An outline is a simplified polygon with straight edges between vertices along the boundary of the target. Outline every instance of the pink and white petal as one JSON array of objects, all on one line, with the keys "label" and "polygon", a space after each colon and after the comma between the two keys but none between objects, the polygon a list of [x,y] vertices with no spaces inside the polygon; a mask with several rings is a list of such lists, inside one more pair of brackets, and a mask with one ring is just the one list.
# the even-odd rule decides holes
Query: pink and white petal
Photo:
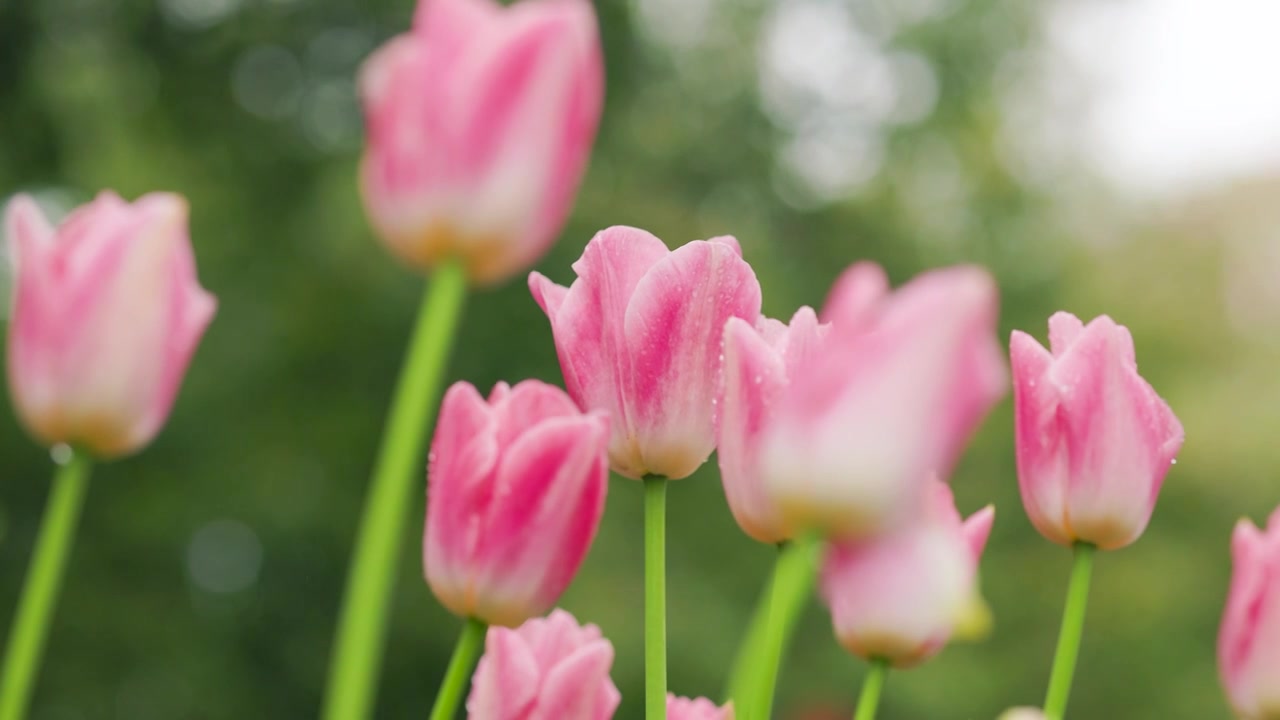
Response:
[{"label": "pink and white petal", "polygon": [[473,561],[481,605],[475,613],[492,624],[517,625],[529,616],[548,611],[572,579],[594,539],[603,511],[608,482],[602,447],[608,430],[601,415],[550,418],[519,437],[503,456],[498,469],[490,507],[486,513]]},{"label": "pink and white petal", "polygon": [[598,640],[579,648],[566,658],[551,667],[543,682],[538,701],[538,714],[539,718],[562,720],[601,720],[599,689],[601,685],[613,685],[609,675],[614,657],[614,650],[611,644],[604,640]]},{"label": "pink and white petal", "polygon": [[1048,374],[1055,358],[1030,336],[1016,330],[1011,335],[1010,353],[1014,386],[1016,454],[1021,495],[1025,509],[1034,526],[1047,538],[1059,544],[1070,545],[1075,539],[1069,528],[1066,509],[1068,460],[1065,431],[1059,411],[1060,395]]},{"label": "pink and white petal", "polygon": [[744,320],[735,317],[729,319],[725,327],[723,388],[718,407],[718,460],[727,501],[738,524],[751,538],[772,545],[789,538],[792,534],[766,490],[759,472],[758,454],[766,421],[776,396],[787,385],[786,370],[777,351]]},{"label": "pink and white petal", "polygon": [[1056,358],[1064,354],[1084,330],[1084,325],[1080,319],[1073,314],[1063,311],[1058,311],[1048,321],[1049,329],[1050,351]]},{"label": "pink and white petal", "polygon": [[564,391],[557,387],[537,380],[526,380],[520,382],[499,400],[491,400],[498,431],[498,447],[510,447],[517,437],[549,418],[580,415],[578,408]]},{"label": "pink and white petal", "polygon": [[995,518],[995,508],[991,504],[974,513],[963,522],[963,534],[972,556],[973,562],[975,566],[979,563],[989,537]]},{"label": "pink and white petal", "polygon": [[469,720],[535,720],[534,712],[542,673],[533,655],[517,632],[506,628],[496,627],[489,629],[486,637],[485,652],[478,664],[472,679],[472,688],[466,704]]},{"label": "pink and white petal", "polygon": [[684,478],[699,467],[714,448],[714,401],[719,382],[721,346],[725,323],[733,316],[754,323],[760,315],[761,290],[752,268],[726,245],[696,241],[683,246],[658,262],[638,283],[624,318],[625,339],[632,362],[632,406],[628,410],[633,432],[641,438],[644,466],[649,472],[675,479]]},{"label": "pink and white petal", "polygon": [[832,287],[822,311],[822,321],[842,327],[841,333],[859,331],[878,314],[880,303],[888,297],[890,288],[888,277],[880,266],[870,262],[860,262],[851,266],[841,274]]}]

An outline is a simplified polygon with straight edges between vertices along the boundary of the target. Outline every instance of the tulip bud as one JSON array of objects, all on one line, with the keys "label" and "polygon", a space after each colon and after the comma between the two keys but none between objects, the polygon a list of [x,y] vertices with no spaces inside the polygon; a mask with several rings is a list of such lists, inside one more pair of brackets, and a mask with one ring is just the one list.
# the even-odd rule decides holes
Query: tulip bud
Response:
[{"label": "tulip bud", "polygon": [[1230,701],[1238,716],[1250,720],[1280,720],[1280,507],[1271,516],[1265,530],[1260,530],[1247,520],[1238,521],[1232,540],[1233,569],[1231,583],[1218,640],[1219,671]]},{"label": "tulip bud", "polygon": [[906,520],[930,474],[945,477],[978,424],[1005,391],[1007,376],[994,334],[997,312],[997,292],[991,277],[980,268],[960,267],[925,273],[890,295],[886,277],[879,267],[865,263],[852,266],[837,282],[822,316],[831,326],[821,351],[797,368],[764,433],[760,462],[766,486],[787,522],[795,529],[812,528],[847,540],[872,536]]},{"label": "tulip bud", "polygon": [[935,655],[981,602],[976,581],[977,567],[994,519],[994,509],[989,506],[962,522],[948,485],[934,479],[926,489],[923,506],[910,523],[870,540],[835,543],[828,549],[820,581],[821,593],[831,611],[836,634],[844,648],[864,659],[883,658],[896,667],[911,667]]},{"label": "tulip bud", "polygon": [[588,0],[527,0],[506,8],[490,0],[420,0],[413,30],[390,41],[367,61],[359,77],[368,137],[361,169],[361,191],[373,225],[391,251],[411,266],[427,269],[452,256],[461,260],[475,283],[494,283],[525,270],[549,249],[570,211],[595,136],[603,100],[603,67],[595,13]]},{"label": "tulip bud", "polygon": [[691,699],[668,694],[666,708],[666,720],[734,720],[735,716],[732,702],[726,703],[722,708],[706,698]]},{"label": "tulip bud", "polygon": [[762,543],[775,544],[791,538],[794,533],[765,487],[759,460],[761,441],[773,411],[786,392],[790,380],[799,366],[819,350],[828,326],[820,325],[812,309],[804,307],[795,314],[789,327],[773,319],[761,318],[755,327],[740,318],[730,318],[725,327],[723,383],[719,406],[717,455],[726,496],[733,515],[745,533]]},{"label": "tulip bud", "polygon": [[595,625],[580,626],[571,614],[557,608],[546,618],[532,618],[516,629],[493,627],[488,630],[485,651],[477,666],[467,704],[468,720],[609,720],[620,702],[620,695],[609,676],[614,654],[612,646]]},{"label": "tulip bud", "polygon": [[1028,707],[1011,708],[1003,713],[997,720],[1047,720],[1046,716],[1040,708]]},{"label": "tulip bud", "polygon": [[469,383],[456,383],[445,395],[431,451],[424,546],[424,568],[427,581],[441,603],[458,616],[477,618],[493,625],[514,626],[551,608],[575,575],[595,535],[603,512],[607,485],[605,448],[608,435],[608,421],[601,413],[582,414],[562,390],[531,379],[511,388],[499,382],[486,402]]},{"label": "tulip bud", "polygon": [[10,390],[20,419],[32,435],[47,445],[63,443],[81,447],[101,458],[114,458],[138,451],[155,437],[167,418],[193,352],[216,309],[216,299],[199,286],[188,233],[186,200],[176,195],[154,192],[131,204],[106,191],[53,229],[31,198],[19,195],[7,207],[6,220],[16,279],[8,348]]},{"label": "tulip bud", "polygon": [[715,447],[714,409],[721,365],[724,324],[734,316],[754,324],[759,316],[761,293],[755,274],[743,259],[735,239],[727,237],[692,242],[672,251],[650,233],[633,228],[613,227],[597,233],[573,267],[578,277],[568,289],[537,273],[530,274],[530,290],[549,318],[567,389],[581,407],[608,412],[613,422],[608,454],[614,472],[637,479],[649,474],[675,479],[687,477],[705,461]]},{"label": "tulip bud", "polygon": [[1033,524],[1047,539],[1066,546],[1082,540],[1106,550],[1127,546],[1140,536],[1149,522],[1161,485],[1184,439],[1183,428],[1168,406],[1138,373],[1132,338],[1127,329],[1104,315],[1085,325],[1070,313],[1060,312],[1050,318],[1050,351],[1018,330],[1012,334],[1011,353],[1015,391],[1015,422],[1018,475],[1023,504]]}]

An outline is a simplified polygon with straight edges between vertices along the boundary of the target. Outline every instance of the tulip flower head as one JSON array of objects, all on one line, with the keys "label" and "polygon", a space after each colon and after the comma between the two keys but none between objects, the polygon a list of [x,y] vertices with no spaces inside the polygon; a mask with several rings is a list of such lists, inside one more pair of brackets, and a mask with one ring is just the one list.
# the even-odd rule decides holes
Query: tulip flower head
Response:
[{"label": "tulip flower head", "polygon": [[1232,540],[1233,574],[1218,641],[1219,670],[1231,704],[1241,719],[1248,720],[1280,720],[1280,508],[1271,515],[1265,530],[1260,530],[1247,520],[1241,520],[1236,526]]},{"label": "tulip flower head", "polygon": [[805,307],[795,313],[789,326],[763,316],[754,326],[741,318],[730,318],[725,327],[723,382],[719,405],[717,458],[728,503],[739,526],[751,537],[763,543],[775,544],[791,538],[794,533],[764,485],[759,456],[763,437],[773,409],[782,399],[797,368],[819,351],[828,326],[819,323],[813,309]]},{"label": "tulip flower head", "polygon": [[1183,442],[1184,432],[1174,413],[1138,373],[1132,337],[1127,329],[1103,315],[1085,325],[1070,313],[1060,312],[1050,318],[1048,351],[1026,333],[1013,332],[1010,351],[1014,378],[1016,443],[1019,483],[1024,506],[1033,524],[1047,539],[1066,546],[1078,541],[1091,543],[1106,551],[1131,544],[1143,533],[1151,517],[1161,485]]},{"label": "tulip flower head", "polygon": [[131,204],[106,191],[90,203],[75,210],[55,229],[30,197],[19,195],[7,206],[6,221],[16,280],[8,345],[8,381],[18,415],[29,432],[45,445],[67,444],[80,447],[103,459],[132,454],[151,442],[166,421],[194,350],[216,310],[216,300],[199,285],[187,227],[188,205],[179,195],[152,193]]},{"label": "tulip flower head", "polygon": [[764,433],[760,464],[767,488],[791,528],[813,528],[844,539],[870,537],[906,520],[930,475],[946,476],[977,425],[1006,391],[1007,375],[994,334],[998,308],[996,286],[987,272],[975,267],[958,267],[925,273],[891,294],[883,270],[864,262],[848,269],[836,284],[822,316],[831,325],[822,349],[797,368]]},{"label": "tulip flower head", "polygon": [[391,252],[412,266],[425,269],[453,256],[461,260],[475,283],[494,283],[525,270],[548,250],[568,216],[594,140],[603,101],[603,65],[596,17],[589,0],[523,0],[506,9],[492,0],[420,0],[412,31],[393,39],[366,62],[359,79],[369,137],[361,168],[362,194],[373,225]]},{"label": "tulip flower head", "polygon": [[721,707],[706,698],[699,698],[691,699],[668,694],[666,708],[666,720],[734,720],[735,716],[732,701]]},{"label": "tulip flower head", "polygon": [[630,227],[612,227],[597,233],[573,267],[578,276],[570,287],[561,287],[535,271],[529,278],[532,294],[549,318],[567,389],[581,407],[608,412],[613,422],[608,455],[613,470],[635,480],[649,474],[675,479],[687,477],[705,461],[715,447],[714,409],[720,374],[723,333],[726,322],[735,316],[754,324],[760,315],[761,291],[754,272],[742,258],[738,243],[730,236],[691,242],[672,252],[652,234]]},{"label": "tulip flower head", "polygon": [[484,654],[477,665],[467,706],[469,720],[609,720],[620,702],[620,695],[609,675],[614,655],[613,647],[595,625],[580,626],[571,614],[557,608],[547,618],[532,618],[516,629],[493,627],[488,630]]},{"label": "tulip flower head", "polygon": [[977,591],[977,567],[994,519],[994,509],[988,506],[962,522],[948,485],[934,479],[926,488],[923,507],[909,524],[870,540],[834,543],[827,551],[820,583],[821,594],[831,611],[837,637],[846,649],[864,659],[883,658],[896,667],[909,667],[927,660],[938,652],[961,624],[968,622],[976,608],[984,608]]},{"label": "tulip flower head", "polygon": [[582,414],[562,390],[531,379],[511,388],[499,382],[487,401],[467,382],[453,385],[444,398],[431,451],[424,546],[424,569],[427,582],[443,605],[459,616],[477,618],[491,625],[514,626],[551,608],[573,578],[595,536],[604,507],[607,485],[606,446],[609,422],[601,413]]}]

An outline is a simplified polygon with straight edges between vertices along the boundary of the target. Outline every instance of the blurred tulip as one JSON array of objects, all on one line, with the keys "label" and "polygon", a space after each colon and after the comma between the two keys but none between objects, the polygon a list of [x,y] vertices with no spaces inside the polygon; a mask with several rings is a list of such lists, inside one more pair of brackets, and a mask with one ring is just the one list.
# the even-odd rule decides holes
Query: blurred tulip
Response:
[{"label": "blurred tulip", "polygon": [[997,720],[1047,720],[1046,716],[1040,708],[1028,707],[1011,708],[1003,713]]},{"label": "blurred tulip", "polygon": [[609,675],[615,651],[595,625],[580,626],[571,614],[557,608],[546,618],[531,618],[517,629],[489,628],[484,652],[474,675],[467,707],[469,720],[607,720],[612,717],[621,697]]},{"label": "blurred tulip", "polygon": [[864,659],[883,658],[896,667],[910,667],[933,657],[977,608],[985,608],[977,591],[976,569],[995,517],[990,505],[962,522],[948,485],[934,479],[926,489],[921,510],[911,523],[874,539],[833,544],[827,552],[821,579],[821,593],[831,611],[836,634],[844,648]]},{"label": "blurred tulip", "polygon": [[1238,521],[1232,540],[1233,575],[1218,641],[1219,669],[1232,706],[1241,718],[1248,720],[1280,720],[1280,507],[1271,516],[1264,532],[1247,520]]},{"label": "blurred tulip", "polygon": [[429,268],[450,257],[460,258],[474,282],[494,283],[527,269],[549,249],[570,211],[593,144],[603,101],[603,68],[598,29],[592,4],[586,0],[527,0],[506,8],[491,0],[420,0],[412,32],[394,38],[369,58],[361,72],[360,89],[366,114],[367,145],[361,168],[361,188],[372,223],[392,253],[416,268]]},{"label": "blurred tulip", "polygon": [[7,207],[6,220],[16,279],[8,347],[10,389],[19,416],[30,433],[46,445],[65,443],[85,449],[100,458],[113,458],[138,451],[155,437],[167,418],[192,355],[216,309],[216,299],[199,286],[187,225],[187,201],[174,194],[152,193],[131,204],[106,191],[53,229],[30,196],[18,195]]},{"label": "blurred tulip", "polygon": [[1108,550],[1127,546],[1140,536],[1149,522],[1161,485],[1184,439],[1183,428],[1168,406],[1138,373],[1132,338],[1127,329],[1104,315],[1086,325],[1069,313],[1059,312],[1049,319],[1050,351],[1023,332],[1014,331],[1010,342],[1015,391],[1015,426],[1019,482],[1024,506],[1035,527],[1049,540],[1066,546],[1081,540]]},{"label": "blurred tulip", "polygon": [[849,268],[838,280],[822,316],[831,326],[822,350],[795,369],[787,392],[772,410],[759,459],[766,486],[790,527],[817,529],[844,539],[869,537],[906,520],[929,475],[946,476],[979,422],[1006,391],[1007,378],[1001,352],[994,335],[998,309],[997,290],[988,272],[975,267],[958,267],[922,274],[891,295],[882,269],[866,262]]},{"label": "blurred tulip", "polygon": [[666,720],[734,720],[735,716],[732,702],[726,703],[722,708],[706,698],[691,699],[668,694],[666,709]]},{"label": "blurred tulip", "polygon": [[427,581],[442,604],[457,615],[476,618],[489,624],[514,626],[551,608],[575,575],[595,535],[603,512],[607,486],[606,451],[608,421],[601,413],[582,414],[561,389],[530,379],[511,388],[499,382],[486,402],[469,383],[457,383],[446,393],[431,450],[423,563]]},{"label": "blurred tulip", "polygon": [[740,318],[730,318],[725,327],[723,384],[719,406],[717,455],[726,496],[733,515],[745,533],[762,543],[775,544],[791,538],[793,533],[765,487],[759,464],[761,439],[772,411],[783,395],[796,368],[818,351],[828,326],[819,324],[813,309],[804,306],[793,316],[790,327],[774,319],[760,318],[755,327]]},{"label": "blurred tulip", "polygon": [[691,242],[673,251],[648,232],[630,227],[612,227],[597,233],[573,267],[578,276],[570,288],[559,286],[537,272],[529,277],[532,294],[549,318],[567,388],[581,407],[609,412],[613,423],[609,449],[611,465],[621,475],[637,479],[649,474],[675,479],[687,477],[705,461],[715,447],[714,407],[721,366],[725,322],[736,316],[754,324],[759,317],[761,291],[753,270],[742,258],[737,242],[730,236]]}]

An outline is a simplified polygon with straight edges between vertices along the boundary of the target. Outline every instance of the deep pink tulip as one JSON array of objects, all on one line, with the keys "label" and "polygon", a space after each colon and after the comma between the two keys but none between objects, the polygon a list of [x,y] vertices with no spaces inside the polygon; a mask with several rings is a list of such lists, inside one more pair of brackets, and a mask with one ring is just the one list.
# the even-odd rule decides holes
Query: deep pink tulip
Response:
[{"label": "deep pink tulip", "polygon": [[361,168],[361,190],[374,227],[393,253],[414,267],[428,268],[449,257],[460,257],[474,282],[493,283],[525,270],[548,250],[570,212],[596,132],[603,100],[603,66],[598,29],[592,4],[587,0],[526,0],[505,8],[492,0],[420,0],[412,32],[393,39],[368,60],[359,78],[367,125],[367,146]]},{"label": "deep pink tulip", "polygon": [[738,244],[731,236],[691,242],[673,251],[648,232],[630,227],[612,227],[597,233],[573,267],[578,277],[568,289],[535,272],[529,275],[531,293],[548,316],[568,391],[583,408],[607,411],[613,419],[609,453],[613,470],[632,479],[651,474],[676,479],[688,476],[704,462],[715,447],[714,408],[720,370],[724,324],[734,316],[754,323],[760,315],[761,291],[753,270],[742,258]]},{"label": "deep pink tulip", "polygon": [[1238,521],[1232,540],[1233,573],[1218,642],[1219,668],[1230,702],[1240,717],[1249,720],[1280,720],[1280,507],[1271,516],[1264,532],[1247,520]]},{"label": "deep pink tulip", "polygon": [[8,346],[8,380],[18,415],[30,433],[46,445],[65,443],[84,448],[103,459],[134,453],[150,442],[166,421],[192,355],[216,309],[216,299],[199,286],[188,231],[188,208],[182,196],[163,193],[148,194],[131,204],[106,191],[90,203],[74,211],[58,228],[52,228],[32,198],[20,194],[8,205],[6,219],[16,279]]},{"label": "deep pink tulip", "polygon": [[791,538],[793,531],[765,487],[759,459],[764,433],[775,407],[787,391],[789,380],[800,366],[818,352],[828,327],[820,324],[812,308],[804,307],[794,314],[790,326],[769,318],[762,318],[753,326],[740,318],[730,318],[725,327],[723,385],[719,406],[717,455],[723,484],[730,508],[740,527],[751,537],[763,543],[775,544]]},{"label": "deep pink tulip", "polygon": [[885,274],[878,266],[864,262],[849,268],[837,282],[822,315],[831,326],[822,350],[795,370],[787,392],[772,411],[760,458],[766,486],[792,528],[813,528],[847,539],[871,536],[906,520],[929,475],[947,476],[969,437],[995,402],[1006,392],[1007,376],[995,333],[998,305],[996,286],[987,272],[976,267],[958,267],[924,273],[890,295]]},{"label": "deep pink tulip", "polygon": [[1183,428],[1168,406],[1138,373],[1132,337],[1127,329],[1102,315],[1085,326],[1070,313],[1059,312],[1049,319],[1050,351],[1022,331],[1011,334],[1011,357],[1014,377],[1016,446],[1019,481],[1024,506],[1035,527],[1049,540],[1066,546],[1078,541],[1093,543],[1102,549],[1116,549],[1134,542],[1147,528],[1161,485],[1184,439]]},{"label": "deep pink tulip", "polygon": [[732,702],[727,703],[722,707],[703,697],[692,699],[668,694],[666,709],[666,720],[734,720],[735,716]]},{"label": "deep pink tulip", "polygon": [[477,618],[493,625],[515,626],[550,609],[572,579],[594,539],[603,511],[607,486],[606,454],[609,421],[600,413],[582,414],[562,389],[531,379],[511,387],[499,382],[486,402],[470,383],[455,383],[445,395],[431,451],[424,544],[425,578],[442,604],[459,616]]},{"label": "deep pink tulip", "polygon": [[976,586],[976,570],[994,519],[994,510],[990,505],[962,522],[948,485],[934,479],[926,488],[923,505],[912,521],[877,538],[833,544],[827,551],[821,578],[821,593],[831,612],[836,634],[844,648],[865,659],[883,657],[896,667],[911,667],[937,654],[958,626],[982,606]]},{"label": "deep pink tulip", "polygon": [[615,651],[595,625],[580,626],[570,613],[557,609],[546,618],[532,618],[516,629],[493,627],[488,630],[485,651],[473,676],[471,693],[467,701],[468,719],[473,720],[609,720],[620,702],[620,695],[609,675]]}]

